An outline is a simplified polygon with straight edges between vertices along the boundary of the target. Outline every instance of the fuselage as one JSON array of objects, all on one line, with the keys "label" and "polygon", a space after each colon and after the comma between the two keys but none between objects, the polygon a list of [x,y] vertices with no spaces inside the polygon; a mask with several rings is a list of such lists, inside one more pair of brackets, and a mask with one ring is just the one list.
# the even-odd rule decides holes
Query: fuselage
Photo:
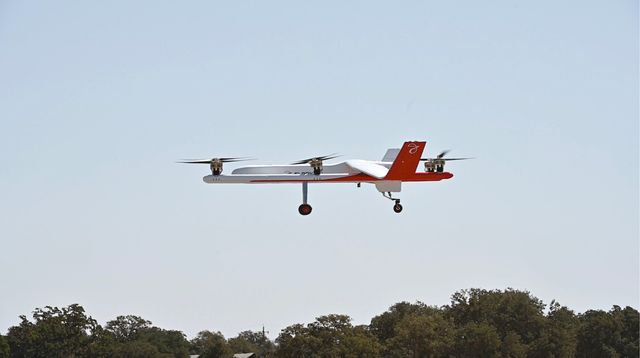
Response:
[{"label": "fuselage", "polygon": [[[378,178],[359,172],[344,162],[333,164],[325,164],[321,174],[315,175],[312,168],[308,165],[255,165],[242,167],[234,169],[230,175],[221,174],[219,175],[208,175],[203,178],[204,182],[212,184],[221,183],[255,184],[266,183],[291,183],[314,182],[338,182],[361,183],[359,182],[372,183],[385,181],[385,179]],[[447,172],[416,172],[400,179],[399,181],[408,182],[433,181],[438,181],[451,178],[454,174]],[[370,162],[389,169],[393,162]]]}]

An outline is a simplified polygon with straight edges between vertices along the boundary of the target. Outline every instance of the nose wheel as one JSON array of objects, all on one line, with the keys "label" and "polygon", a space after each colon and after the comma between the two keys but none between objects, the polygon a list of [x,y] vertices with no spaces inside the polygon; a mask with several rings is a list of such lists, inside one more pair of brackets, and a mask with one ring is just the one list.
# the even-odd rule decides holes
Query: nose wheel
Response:
[{"label": "nose wheel", "polygon": [[393,207],[394,212],[396,213],[400,213],[403,209],[402,205],[400,204],[400,200],[396,200],[395,205]]},{"label": "nose wheel", "polygon": [[403,208],[403,207],[400,203],[400,199],[392,197],[391,192],[384,193],[383,191],[383,197],[384,197],[390,200],[393,200],[395,204],[394,203],[393,209],[395,213],[399,213],[402,212]]}]

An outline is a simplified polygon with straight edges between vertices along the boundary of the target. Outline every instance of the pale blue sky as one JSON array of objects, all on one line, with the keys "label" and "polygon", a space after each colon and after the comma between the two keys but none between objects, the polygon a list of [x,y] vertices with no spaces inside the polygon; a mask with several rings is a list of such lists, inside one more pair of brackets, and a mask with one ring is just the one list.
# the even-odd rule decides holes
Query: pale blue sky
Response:
[{"label": "pale blue sky", "polygon": [[[453,291],[470,287],[527,289],[547,303],[554,299],[578,311],[622,305],[639,306],[638,175],[638,1],[548,1],[336,2],[0,1],[0,333],[38,306],[80,303],[102,323],[120,314],[138,314],[164,328],[180,329],[192,337],[201,329],[220,330],[227,336],[265,325],[273,337],[288,324],[308,322],[325,313],[346,313],[362,324],[400,300],[446,305]],[[296,212],[302,196],[298,185],[213,186],[202,183],[207,167],[174,165],[176,159],[220,155],[256,156],[260,163],[286,163],[313,155],[340,152],[345,158],[380,159],[387,148],[400,146],[406,140],[426,140],[429,155],[448,148],[456,156],[476,156],[478,160],[449,164],[456,177],[441,183],[407,184],[401,194],[405,211],[399,216],[373,187],[342,184],[309,186],[313,214],[303,218]]]}]

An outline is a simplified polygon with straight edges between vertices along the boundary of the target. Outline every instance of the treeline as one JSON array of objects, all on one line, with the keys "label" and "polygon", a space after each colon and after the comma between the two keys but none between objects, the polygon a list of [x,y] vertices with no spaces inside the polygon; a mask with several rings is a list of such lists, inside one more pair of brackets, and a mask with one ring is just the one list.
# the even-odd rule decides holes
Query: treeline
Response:
[{"label": "treeline", "polygon": [[22,315],[20,324],[9,328],[6,336],[0,335],[0,358],[11,357],[75,357],[152,358],[187,357],[191,354],[198,354],[204,358],[226,358],[241,352],[254,352],[259,357],[281,358],[394,357],[639,357],[640,315],[636,309],[614,306],[610,311],[592,310],[578,314],[553,300],[548,307],[530,293],[511,289],[495,290],[470,289],[457,292],[451,296],[451,304],[441,307],[429,306],[422,303],[397,303],[380,315],[373,317],[369,325],[353,325],[349,316],[335,314],[318,317],[315,321],[307,324],[295,324],[283,329],[273,342],[260,332],[245,331],[233,338],[227,339],[219,332],[203,331],[189,341],[182,332],[154,327],[151,322],[136,316],[121,316],[101,326],[77,304],[62,308],[51,307],[37,308],[30,319]]}]

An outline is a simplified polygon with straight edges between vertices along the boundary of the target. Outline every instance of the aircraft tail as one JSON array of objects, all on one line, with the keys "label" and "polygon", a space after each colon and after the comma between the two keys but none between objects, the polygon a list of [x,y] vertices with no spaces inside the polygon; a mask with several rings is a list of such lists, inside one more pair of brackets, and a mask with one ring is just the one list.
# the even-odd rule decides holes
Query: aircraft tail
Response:
[{"label": "aircraft tail", "polygon": [[388,173],[384,179],[387,180],[401,180],[404,178],[409,177],[415,174],[422,154],[426,145],[426,142],[414,141],[408,141],[410,142],[405,142],[391,166]]},{"label": "aircraft tail", "polygon": [[392,148],[388,149],[381,161],[384,162],[393,162],[397,157],[400,150],[399,148]]}]

